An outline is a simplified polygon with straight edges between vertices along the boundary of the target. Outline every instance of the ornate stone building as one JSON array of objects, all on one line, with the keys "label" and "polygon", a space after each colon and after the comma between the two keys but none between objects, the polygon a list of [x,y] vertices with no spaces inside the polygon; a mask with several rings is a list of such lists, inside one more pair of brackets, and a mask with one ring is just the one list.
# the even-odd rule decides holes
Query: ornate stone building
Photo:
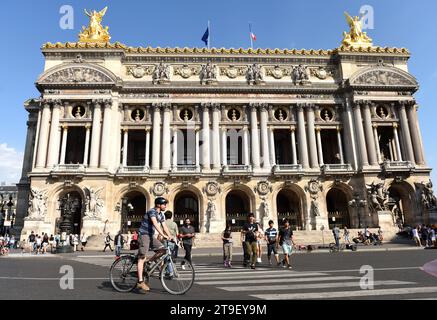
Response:
[{"label": "ornate stone building", "polygon": [[35,84],[42,95],[25,103],[29,115],[23,174],[19,185],[18,220],[23,235],[32,231],[54,233],[62,222],[63,198],[71,199],[73,233],[86,232],[89,236],[106,232],[131,231],[137,228],[145,210],[151,207],[156,196],[166,196],[178,222],[188,215],[200,233],[219,233],[228,222],[237,231],[251,211],[263,225],[270,219],[280,223],[287,216],[296,230],[327,230],[335,224],[352,228],[382,225],[385,230],[397,230],[397,224],[433,223],[435,202],[429,177],[431,170],[426,164],[417,115],[418,107],[413,95],[418,89],[418,82],[408,71],[409,52],[405,49],[353,45],[354,38],[347,34],[349,42],[334,50],[327,50],[136,48],[97,39],[72,43],[45,44],[42,48],[46,66]]}]

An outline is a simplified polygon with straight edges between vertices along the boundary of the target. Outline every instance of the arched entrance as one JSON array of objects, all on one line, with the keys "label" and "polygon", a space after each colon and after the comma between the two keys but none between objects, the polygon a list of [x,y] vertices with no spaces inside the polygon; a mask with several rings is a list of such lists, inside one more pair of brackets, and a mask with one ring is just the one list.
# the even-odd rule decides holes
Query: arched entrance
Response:
[{"label": "arched entrance", "polygon": [[283,221],[286,217],[290,222],[290,224],[293,230],[303,230],[303,207],[301,199],[298,194],[294,191],[290,189],[282,189],[278,194],[276,200],[277,211],[278,217],[278,226],[283,226]]},{"label": "arched entrance", "polygon": [[250,212],[250,200],[246,193],[240,190],[232,190],[227,194],[226,199],[226,223],[230,224],[232,232],[237,232],[241,230],[244,224],[247,220],[247,216]]},{"label": "arched entrance", "polygon": [[[349,208],[348,201],[346,193],[342,190],[338,188],[332,188],[327,194],[326,199],[328,214],[329,228],[333,229],[334,225],[340,228],[345,228],[343,227],[351,228],[350,219]],[[361,222],[364,223],[364,221]]]},{"label": "arched entrance", "polygon": [[57,219],[56,228],[55,232],[67,232],[67,234],[76,234],[80,235],[81,230],[82,226],[82,219],[83,215],[82,208],[82,197],[80,193],[76,191],[71,191],[59,196],[59,208],[61,213],[59,219]]},{"label": "arched entrance", "polygon": [[199,232],[199,204],[197,196],[193,192],[189,191],[182,191],[176,195],[174,202],[174,220],[180,227],[183,223],[184,219],[188,218],[191,220],[191,224],[194,228],[196,232]]},{"label": "arched entrance", "polygon": [[147,209],[145,196],[141,192],[137,191],[131,191],[124,195],[121,200],[122,207],[121,208],[121,228],[122,233],[126,233],[130,232],[132,233],[140,228],[141,222]]},{"label": "arched entrance", "polygon": [[393,220],[394,224],[399,225],[400,222],[404,226],[412,226],[416,223],[415,219],[414,210],[414,193],[412,189],[408,184],[404,183],[393,183],[388,190],[389,194],[389,198],[388,205],[389,209],[392,213]]}]

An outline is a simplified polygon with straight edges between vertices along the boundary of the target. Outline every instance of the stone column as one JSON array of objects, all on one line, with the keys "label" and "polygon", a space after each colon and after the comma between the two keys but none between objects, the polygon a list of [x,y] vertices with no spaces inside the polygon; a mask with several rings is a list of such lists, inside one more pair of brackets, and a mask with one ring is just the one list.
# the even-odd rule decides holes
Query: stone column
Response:
[{"label": "stone column", "polygon": [[171,147],[170,140],[171,142],[170,135],[171,135],[170,128],[170,122],[171,110],[169,105],[164,106],[163,115],[163,126],[162,130],[163,134],[161,149],[162,153],[161,160],[162,158],[162,169],[167,171],[170,169],[171,159]]},{"label": "stone column", "polygon": [[104,104],[104,108],[103,129],[101,141],[101,145],[100,164],[102,168],[106,168],[107,169],[109,165],[109,153],[112,136],[111,135],[111,112],[112,114],[111,105],[111,101],[105,101]]},{"label": "stone column", "polygon": [[199,129],[195,129],[195,145],[196,143],[195,149],[196,155],[195,153],[196,161],[196,167],[200,166],[200,148],[199,143],[200,145],[200,139],[199,134],[200,136]]},{"label": "stone column", "polygon": [[361,167],[366,166],[370,165],[369,164],[365,139],[363,128],[363,124],[361,114],[360,106],[359,104],[355,104],[353,108],[356,132],[357,132],[358,147],[360,156]]},{"label": "stone column", "polygon": [[368,155],[370,164],[374,166],[374,165],[378,165],[378,163],[376,155],[376,147],[374,144],[375,139],[374,138],[373,134],[371,116],[370,107],[368,103],[364,103],[363,108],[364,118],[365,134],[367,146]]},{"label": "stone column", "polygon": [[347,98],[343,104],[343,127],[345,152],[346,158],[346,162],[351,164],[354,169],[358,169],[357,148],[356,138],[355,131],[353,124],[352,109],[350,103]]},{"label": "stone column", "polygon": [[123,152],[122,163],[123,167],[127,167],[127,163],[128,149],[128,129],[123,129]]},{"label": "stone column", "polygon": [[307,126],[308,142],[309,146],[310,162],[311,168],[316,168],[319,166],[318,162],[316,146],[315,125],[315,123],[314,106],[310,105],[306,105],[307,122]]},{"label": "stone column", "polygon": [[252,164],[254,169],[259,169],[260,167],[260,159],[259,138],[258,134],[257,115],[257,109],[256,105],[252,105],[251,108],[251,115],[250,119],[251,129],[251,142],[252,160]]},{"label": "stone column", "polygon": [[151,169],[154,170],[159,170],[160,168],[160,152],[161,136],[160,132],[161,128],[160,126],[161,120],[160,110],[161,106],[157,104],[152,105],[154,109],[153,118],[153,127],[152,140],[153,138],[152,147],[152,162]]},{"label": "stone column", "polygon": [[397,161],[403,161],[402,157],[402,153],[401,153],[399,137],[397,127],[398,129],[398,127],[397,123],[394,123],[393,126],[394,138],[396,150],[397,156]]},{"label": "stone column", "polygon": [[317,142],[318,153],[319,165],[322,166],[324,165],[323,154],[322,144],[321,137],[321,129],[320,127],[316,127],[315,130],[316,130]]},{"label": "stone column", "polygon": [[341,128],[339,127],[337,127],[337,138],[339,150],[340,158],[340,163],[343,164],[345,163],[344,159],[344,155],[342,143]]},{"label": "stone column", "polygon": [[225,166],[227,165],[227,129],[223,128],[225,129],[222,129],[221,143],[222,143],[222,165]]},{"label": "stone column", "polygon": [[150,167],[150,129],[148,128],[144,131],[146,131],[146,138],[145,155],[145,167]]},{"label": "stone column", "polygon": [[46,164],[47,151],[48,143],[48,138],[50,123],[50,118],[51,114],[50,109],[50,105],[48,102],[44,102],[41,124],[40,125],[40,129],[38,141],[38,148],[36,166],[38,168],[44,168]]},{"label": "stone column", "polygon": [[249,134],[248,129],[249,128],[245,127],[243,129],[243,141],[244,159],[244,165],[248,166],[250,165],[249,146]]},{"label": "stone column", "polygon": [[65,164],[66,152],[67,143],[68,131],[68,127],[67,125],[63,125],[62,144],[61,149],[60,164],[63,165]]},{"label": "stone column", "polygon": [[297,165],[297,154],[296,145],[295,132],[295,128],[292,128],[291,131],[291,138],[292,150],[293,164],[296,165]]},{"label": "stone column", "polygon": [[97,168],[99,163],[99,158],[101,131],[101,112],[100,103],[93,100],[94,104],[93,117],[92,129],[91,146],[90,163],[90,167],[93,168]]},{"label": "stone column", "polygon": [[303,107],[298,105],[297,114],[298,112],[298,119],[297,123],[298,127],[298,131],[299,155],[299,159],[304,169],[309,169],[308,151],[306,134],[305,129],[305,123]]},{"label": "stone column", "polygon": [[[36,132],[36,130],[37,122],[31,121],[27,121],[27,133],[26,137],[25,150],[23,160],[23,164],[21,176],[20,183],[28,183],[26,182],[30,179],[26,175],[32,170],[32,160],[33,162],[32,156],[34,145],[34,136]],[[29,114],[29,120],[30,118],[30,112]]]},{"label": "stone column", "polygon": [[83,164],[86,166],[88,166],[88,162],[89,158],[88,159],[89,151],[90,133],[90,125],[87,124],[85,127],[86,131],[85,143],[84,152],[84,157]]},{"label": "stone column", "polygon": [[49,141],[48,152],[47,167],[52,168],[54,164],[58,164],[59,158],[60,136],[60,128],[59,124],[60,114],[60,108],[61,106],[59,102],[55,102],[53,106],[52,114],[52,118],[50,128],[50,137]]},{"label": "stone column", "polygon": [[407,116],[405,108],[405,103],[400,103],[399,110],[400,121],[401,129],[403,135],[403,139],[406,150],[405,149],[406,160],[412,162],[414,165],[415,161],[413,147],[411,137],[411,135],[408,123]]},{"label": "stone column", "polygon": [[420,132],[418,119],[417,116],[416,105],[412,102],[408,107],[407,109],[408,117],[413,145],[414,147],[414,151],[416,162],[420,165],[425,165],[425,159],[423,150],[423,146]]},{"label": "stone column", "polygon": [[174,169],[176,169],[178,164],[178,131],[176,127],[173,131],[173,165],[172,165]]},{"label": "stone column", "polygon": [[220,131],[219,126],[221,114],[220,109],[220,105],[215,105],[211,108],[213,108],[213,115],[212,130],[213,128],[212,135],[213,135],[212,140],[212,149],[213,165],[213,169],[219,170],[221,166],[220,165]]},{"label": "stone column", "polygon": [[270,151],[270,157],[271,165],[274,166],[276,165],[276,156],[275,151],[274,134],[274,129],[271,127],[269,131],[270,131],[270,147],[269,145]]},{"label": "stone column", "polygon": [[262,104],[260,111],[260,126],[261,140],[263,159],[263,168],[269,170],[271,169],[271,165],[270,160],[271,155],[269,153],[269,140],[267,124],[268,119],[268,115],[267,106],[263,105]]},{"label": "stone column", "polygon": [[202,162],[201,164],[203,169],[209,170],[210,168],[210,149],[209,132],[210,134],[209,124],[210,120],[209,119],[209,106],[208,104],[204,104],[203,106],[202,104],[202,151],[201,149],[202,157]]},{"label": "stone column", "polygon": [[377,154],[378,163],[382,163],[381,153],[379,143],[378,133],[377,128],[378,127],[377,124],[373,124],[373,128],[375,143]]},{"label": "stone column", "polygon": [[33,170],[36,166],[37,150],[39,146],[38,139],[41,125],[42,119],[42,111],[40,108],[38,111],[38,114],[36,126],[35,137],[33,150],[32,161],[32,168]]}]

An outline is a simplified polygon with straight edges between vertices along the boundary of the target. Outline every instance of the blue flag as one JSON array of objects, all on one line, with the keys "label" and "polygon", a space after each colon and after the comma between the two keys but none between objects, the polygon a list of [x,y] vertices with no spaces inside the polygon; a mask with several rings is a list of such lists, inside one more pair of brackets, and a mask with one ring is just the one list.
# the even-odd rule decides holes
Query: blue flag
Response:
[{"label": "blue flag", "polygon": [[209,28],[208,26],[204,34],[205,35],[203,35],[201,40],[205,43],[206,46],[208,46],[209,38]]}]

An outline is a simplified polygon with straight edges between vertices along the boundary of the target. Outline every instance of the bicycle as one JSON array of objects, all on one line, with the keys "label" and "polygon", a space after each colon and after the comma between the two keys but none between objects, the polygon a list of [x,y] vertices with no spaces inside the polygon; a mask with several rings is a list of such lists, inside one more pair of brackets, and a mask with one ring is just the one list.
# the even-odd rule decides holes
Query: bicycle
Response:
[{"label": "bicycle", "polygon": [[[155,261],[145,263],[143,275],[145,280],[149,281],[153,277],[159,277],[162,285],[167,292],[174,295],[182,295],[189,291],[194,283],[195,273],[192,263],[184,258],[177,258],[173,260],[170,249],[167,245],[166,247],[166,253]],[[135,289],[138,279],[137,269],[138,255],[130,254],[120,256],[111,266],[110,271],[110,277],[111,283],[115,290],[124,293],[133,291]]]}]

